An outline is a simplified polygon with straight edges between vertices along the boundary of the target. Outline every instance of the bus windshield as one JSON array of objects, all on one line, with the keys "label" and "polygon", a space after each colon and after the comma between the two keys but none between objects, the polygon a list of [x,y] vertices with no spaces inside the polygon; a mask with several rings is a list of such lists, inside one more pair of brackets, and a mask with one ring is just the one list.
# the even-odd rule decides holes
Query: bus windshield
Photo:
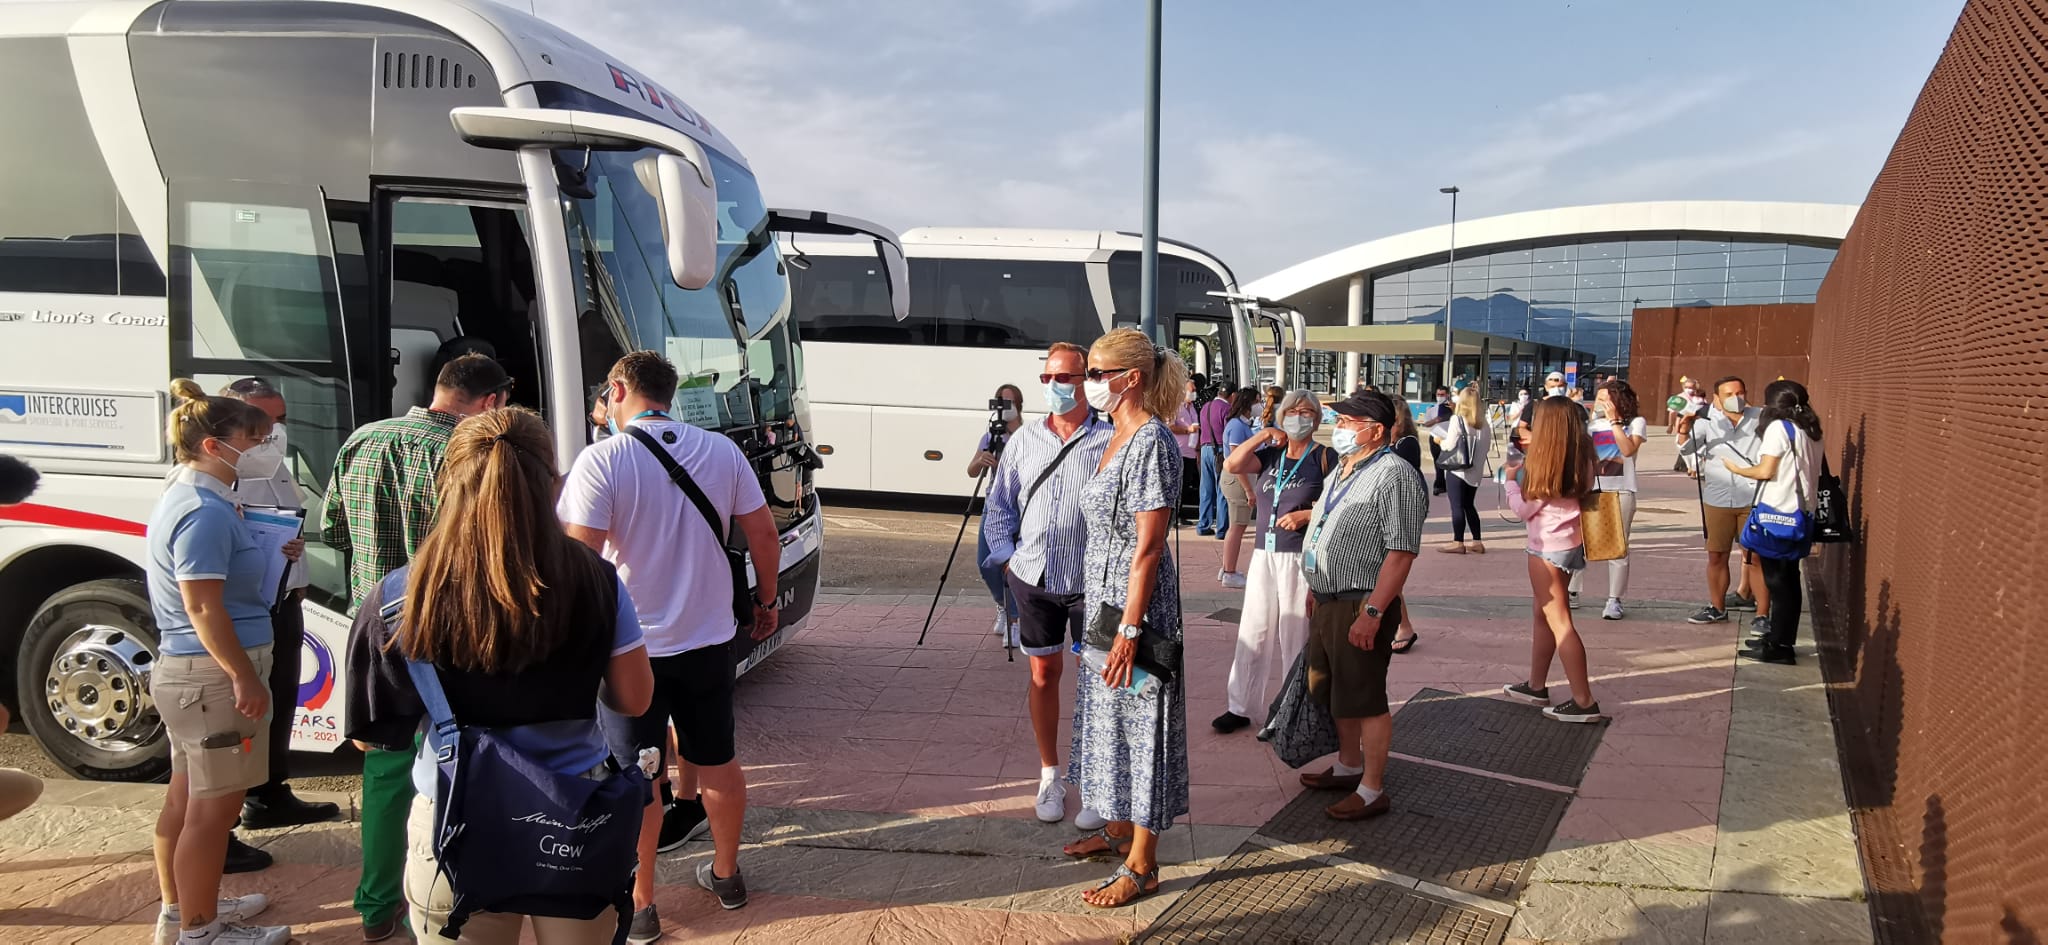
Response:
[{"label": "bus windshield", "polygon": [[899,322],[890,314],[888,288],[878,261],[870,257],[811,255],[808,269],[792,275],[802,338],[806,341],[928,345],[1039,350],[1058,340],[1087,345],[1101,334],[1101,319],[1090,291],[1085,264],[1078,261],[921,258],[908,259],[911,293],[910,316]]},{"label": "bus windshield", "polygon": [[[661,351],[682,374],[674,410],[677,418],[706,428],[723,429],[789,416],[792,398],[773,393],[795,375],[787,344],[746,344],[746,340],[773,335],[778,318],[787,312],[791,295],[778,255],[766,229],[766,210],[752,175],[733,161],[707,150],[718,187],[720,282],[700,290],[682,290],[669,278],[657,199],[651,189],[656,150],[590,152],[582,186],[588,198],[564,194],[563,209],[571,259],[577,274],[575,287],[586,382],[594,385],[609,370],[612,359],[635,348]],[[557,160],[574,169],[584,167],[584,151],[558,153]],[[769,363],[749,364],[749,355]]]}]

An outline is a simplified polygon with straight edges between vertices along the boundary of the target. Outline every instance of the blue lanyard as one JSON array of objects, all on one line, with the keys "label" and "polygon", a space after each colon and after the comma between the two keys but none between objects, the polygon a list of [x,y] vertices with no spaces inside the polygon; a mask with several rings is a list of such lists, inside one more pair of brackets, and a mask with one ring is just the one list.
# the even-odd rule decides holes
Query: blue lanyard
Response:
[{"label": "blue lanyard", "polygon": [[630,419],[629,424],[640,419],[652,416],[659,417],[672,421],[673,419],[666,411],[649,409],[641,412]]}]

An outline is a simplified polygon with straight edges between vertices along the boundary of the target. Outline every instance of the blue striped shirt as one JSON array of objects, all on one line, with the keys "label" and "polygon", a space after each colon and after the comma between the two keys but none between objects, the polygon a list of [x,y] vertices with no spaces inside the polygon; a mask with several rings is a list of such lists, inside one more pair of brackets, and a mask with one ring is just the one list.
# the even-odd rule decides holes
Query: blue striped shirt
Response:
[{"label": "blue striped shirt", "polygon": [[1059,594],[1084,593],[1083,573],[1087,530],[1079,502],[1080,491],[1093,476],[1113,435],[1112,423],[1092,416],[1072,435],[1080,439],[1055,472],[1045,478],[1018,520],[1024,491],[1037,481],[1067,443],[1056,436],[1045,421],[1027,423],[1012,437],[1001,458],[984,509],[983,531],[990,549],[985,565],[994,566],[1008,562],[1011,573],[1026,583]]}]

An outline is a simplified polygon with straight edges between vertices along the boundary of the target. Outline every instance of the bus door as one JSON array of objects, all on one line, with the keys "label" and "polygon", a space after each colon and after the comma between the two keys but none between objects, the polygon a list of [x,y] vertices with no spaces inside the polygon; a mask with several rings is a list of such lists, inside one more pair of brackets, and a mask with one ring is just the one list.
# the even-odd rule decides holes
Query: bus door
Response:
[{"label": "bus door", "polygon": [[393,190],[378,195],[385,250],[377,265],[375,295],[383,307],[379,323],[385,326],[384,376],[379,390],[365,393],[365,415],[397,416],[431,401],[438,368],[452,358],[475,350],[499,360],[513,380],[512,402],[538,408],[546,407],[533,259],[523,201],[512,197],[456,196]]},{"label": "bus door", "polygon": [[1212,387],[1227,384],[1234,386],[1249,383],[1254,379],[1242,376],[1239,352],[1239,341],[1231,321],[1226,319],[1178,314],[1174,318],[1176,348],[1190,361],[1191,370],[1204,376]]}]

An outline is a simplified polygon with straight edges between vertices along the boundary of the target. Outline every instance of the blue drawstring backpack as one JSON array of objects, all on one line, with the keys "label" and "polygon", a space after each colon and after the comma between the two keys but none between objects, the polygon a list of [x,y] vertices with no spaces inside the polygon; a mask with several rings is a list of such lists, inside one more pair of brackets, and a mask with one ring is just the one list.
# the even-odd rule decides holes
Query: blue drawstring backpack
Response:
[{"label": "blue drawstring backpack", "polygon": [[1785,424],[1795,466],[1791,471],[1797,498],[1793,510],[1774,509],[1759,503],[1753,506],[1740,538],[1742,546],[1766,558],[1798,560],[1809,556],[1814,538],[1814,520],[1805,508],[1807,501],[1801,478],[1796,467],[1798,431],[1790,421],[1781,421]]},{"label": "blue drawstring backpack", "polygon": [[[602,779],[551,771],[504,738],[499,729],[462,725],[454,717],[433,665],[407,660],[407,669],[430,720],[427,741],[437,761],[433,850],[454,894],[446,925],[435,932],[454,940],[471,914],[485,911],[590,920],[609,908],[617,910],[619,922],[613,945],[624,943],[633,911],[631,892],[642,814],[650,795],[643,772],[607,757]],[[380,612],[390,636],[395,639],[405,590],[402,570],[385,581],[386,606]]]}]

